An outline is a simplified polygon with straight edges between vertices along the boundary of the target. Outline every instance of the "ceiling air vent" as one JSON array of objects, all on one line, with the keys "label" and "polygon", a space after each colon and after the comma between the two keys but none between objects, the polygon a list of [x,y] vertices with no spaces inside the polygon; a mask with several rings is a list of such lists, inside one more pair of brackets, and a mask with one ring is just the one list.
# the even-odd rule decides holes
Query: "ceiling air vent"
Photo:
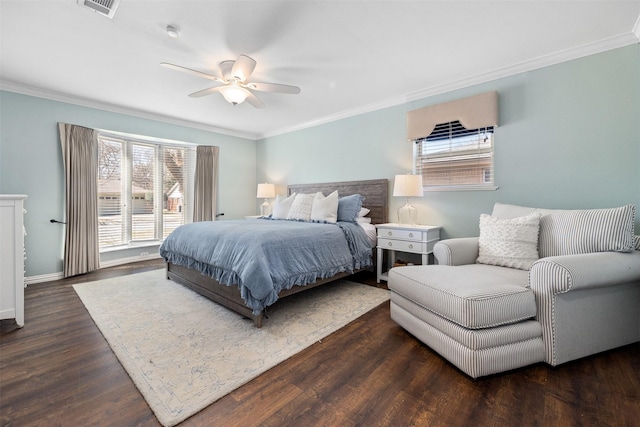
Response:
[{"label": "ceiling air vent", "polygon": [[120,0],[77,0],[77,3],[82,6],[86,7],[102,15],[112,19],[114,15],[119,4]]}]

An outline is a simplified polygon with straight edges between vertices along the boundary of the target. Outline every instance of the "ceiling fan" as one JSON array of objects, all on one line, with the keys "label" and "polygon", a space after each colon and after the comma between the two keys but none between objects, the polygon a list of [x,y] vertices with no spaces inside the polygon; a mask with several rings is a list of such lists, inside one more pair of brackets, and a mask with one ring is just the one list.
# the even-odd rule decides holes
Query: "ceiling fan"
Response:
[{"label": "ceiling fan", "polygon": [[295,86],[274,83],[260,82],[250,82],[248,80],[256,66],[256,61],[248,56],[242,54],[235,60],[228,60],[222,61],[219,65],[222,77],[217,76],[180,66],[164,62],[161,63],[162,66],[172,69],[185,72],[214,81],[220,85],[201,90],[190,94],[189,97],[200,97],[212,94],[217,92],[221,93],[226,100],[235,106],[245,101],[257,108],[262,108],[266,105],[251,91],[258,91],[291,94],[296,94],[300,93],[300,88]]}]

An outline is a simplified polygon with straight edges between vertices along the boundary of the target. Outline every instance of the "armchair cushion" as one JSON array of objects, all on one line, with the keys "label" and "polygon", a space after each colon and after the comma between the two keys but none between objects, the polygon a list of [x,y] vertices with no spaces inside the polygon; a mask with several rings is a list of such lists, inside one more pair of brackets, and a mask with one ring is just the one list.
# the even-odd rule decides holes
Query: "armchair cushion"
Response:
[{"label": "armchair cushion", "polygon": [[632,204],[618,208],[564,211],[559,210],[541,219],[540,252],[548,256],[566,255],[613,251],[618,252],[629,252],[633,251],[634,220],[635,208]]},{"label": "armchair cushion", "polygon": [[400,267],[392,268],[389,273],[389,289],[416,304],[433,312],[446,319],[468,329],[476,329],[487,328],[519,322],[536,316],[535,294],[527,287],[528,274],[526,271],[487,265],[470,264],[453,268],[437,265]]}]

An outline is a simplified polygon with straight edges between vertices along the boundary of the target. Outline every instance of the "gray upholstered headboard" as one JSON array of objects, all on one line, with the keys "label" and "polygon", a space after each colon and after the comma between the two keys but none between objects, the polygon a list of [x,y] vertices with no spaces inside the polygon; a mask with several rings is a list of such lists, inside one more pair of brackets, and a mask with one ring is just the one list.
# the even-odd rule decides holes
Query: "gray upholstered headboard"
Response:
[{"label": "gray upholstered headboard", "polygon": [[287,188],[287,194],[298,193],[308,194],[320,191],[326,196],[335,190],[337,190],[340,197],[355,194],[360,194],[366,198],[362,205],[371,211],[367,216],[371,218],[373,224],[380,224],[388,222],[388,179],[378,179],[376,180],[346,181],[344,182],[319,183],[290,185]]}]

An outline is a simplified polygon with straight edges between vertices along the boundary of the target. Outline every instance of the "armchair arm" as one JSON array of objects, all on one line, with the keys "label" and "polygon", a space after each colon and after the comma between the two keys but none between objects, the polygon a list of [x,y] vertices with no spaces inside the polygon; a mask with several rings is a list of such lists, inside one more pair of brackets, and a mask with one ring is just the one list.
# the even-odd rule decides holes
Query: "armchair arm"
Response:
[{"label": "armchair arm", "polygon": [[468,238],[456,238],[443,240],[435,243],[433,252],[438,264],[454,266],[459,265],[473,264],[475,263],[479,253],[479,237],[470,237]]},{"label": "armchair arm", "polygon": [[635,281],[640,281],[640,252],[636,251],[630,253],[606,252],[549,257],[538,260],[531,267],[529,275],[529,284],[534,293],[555,294],[568,292],[572,290],[578,290],[615,285]]},{"label": "armchair arm", "polygon": [[[637,341],[639,337],[637,303],[640,293],[640,251],[628,253],[607,252],[549,257],[538,260],[531,267],[529,274],[529,284],[535,296],[537,308],[537,320],[541,323],[546,354],[545,361],[553,366],[564,362],[626,344]],[[573,294],[580,294],[579,299],[574,299]],[[607,293],[609,287],[616,288]]]}]

